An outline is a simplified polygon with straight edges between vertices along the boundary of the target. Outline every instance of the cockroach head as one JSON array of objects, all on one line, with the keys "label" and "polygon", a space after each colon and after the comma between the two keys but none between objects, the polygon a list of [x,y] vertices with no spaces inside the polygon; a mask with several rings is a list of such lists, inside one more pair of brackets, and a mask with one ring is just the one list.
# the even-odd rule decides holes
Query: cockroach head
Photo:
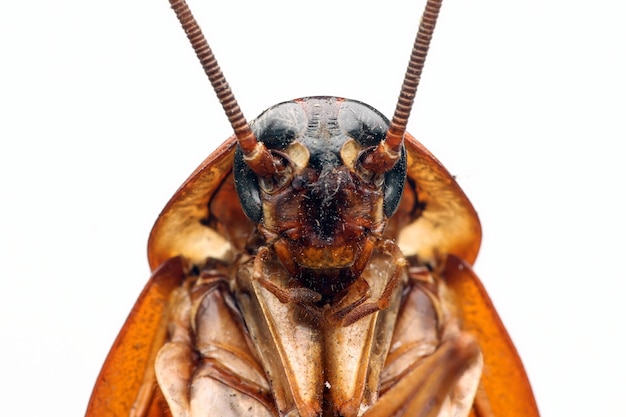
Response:
[{"label": "cockroach head", "polygon": [[[272,188],[279,187],[289,180],[296,182],[295,186],[306,186],[315,187],[315,184],[297,184],[305,178],[293,174],[304,167],[313,168],[321,177],[331,175],[341,166],[345,166],[353,173],[372,183],[381,182],[383,191],[383,212],[387,219],[395,212],[402,194],[406,175],[406,159],[404,147],[401,157],[394,167],[379,178],[374,178],[374,174],[364,169],[359,162],[366,153],[371,151],[384,139],[389,126],[389,120],[374,108],[358,101],[332,97],[308,97],[275,105],[264,112],[250,124],[255,135],[275,156],[284,160],[283,172],[278,174],[272,179],[260,178],[247,166],[240,147],[235,154],[234,169],[236,188],[244,211],[251,220],[257,223],[261,222],[263,217],[263,209],[260,193],[264,190],[272,192]],[[328,190],[330,199],[332,190]]]},{"label": "cockroach head", "polygon": [[267,110],[250,125],[254,135],[269,153],[273,166],[269,174],[265,167],[260,175],[250,167],[241,148],[235,153],[234,170],[235,183],[242,207],[247,216],[258,225],[258,229],[275,252],[289,272],[310,288],[321,293],[340,291],[358,277],[367,263],[376,241],[381,238],[388,219],[395,211],[402,195],[406,174],[406,154],[403,146],[395,164],[388,169],[381,171],[368,170],[363,163],[363,159],[372,155],[378,145],[385,139],[389,124],[388,120],[374,109],[360,102],[332,97],[309,97],[279,104]]}]

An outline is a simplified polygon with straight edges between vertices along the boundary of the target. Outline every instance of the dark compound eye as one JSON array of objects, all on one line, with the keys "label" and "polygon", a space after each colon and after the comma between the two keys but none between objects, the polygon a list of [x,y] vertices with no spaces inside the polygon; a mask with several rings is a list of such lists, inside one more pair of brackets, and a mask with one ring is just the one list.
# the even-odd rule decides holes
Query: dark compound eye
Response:
[{"label": "dark compound eye", "polygon": [[402,147],[402,154],[401,158],[391,170],[385,174],[384,201],[384,205],[383,207],[385,215],[389,218],[394,214],[398,206],[403,193],[406,180],[406,152],[404,147]]},{"label": "dark compound eye", "polygon": [[233,166],[233,173],[235,186],[243,211],[250,220],[258,224],[262,217],[262,205],[259,190],[258,178],[254,172],[248,167],[243,158],[243,153],[239,145],[235,152],[235,156]]}]

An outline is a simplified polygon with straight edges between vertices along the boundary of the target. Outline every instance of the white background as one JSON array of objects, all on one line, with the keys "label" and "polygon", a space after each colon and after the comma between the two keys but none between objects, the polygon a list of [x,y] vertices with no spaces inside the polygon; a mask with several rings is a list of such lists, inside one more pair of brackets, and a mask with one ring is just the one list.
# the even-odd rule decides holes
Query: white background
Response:
[{"label": "white background", "polygon": [[[20,1],[0,5],[0,371],[0,415],[82,416],[101,363],[149,274],[145,253],[147,235],[162,206],[199,163],[230,134],[230,129],[177,22],[166,1]],[[623,416],[626,366],[624,327],[626,312],[624,165],[626,75],[626,13],[618,1],[510,0],[445,1],[409,128],[458,179],[478,211],[484,226],[483,246],[476,269],[486,285],[525,362],[543,416]],[[420,2],[309,1],[219,1],[196,0],[191,3],[246,115],[251,118],[274,103],[306,95],[337,95],[364,101],[391,115],[422,7]]]}]

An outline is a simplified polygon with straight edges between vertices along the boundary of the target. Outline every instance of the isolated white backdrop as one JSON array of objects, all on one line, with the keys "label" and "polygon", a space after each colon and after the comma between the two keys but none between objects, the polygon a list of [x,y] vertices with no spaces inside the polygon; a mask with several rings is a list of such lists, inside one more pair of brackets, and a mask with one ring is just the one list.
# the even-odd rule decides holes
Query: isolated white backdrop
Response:
[{"label": "isolated white backdrop", "polygon": [[[2,415],[82,415],[99,368],[113,340],[149,274],[145,253],[147,235],[162,206],[199,163],[230,134],[230,129],[177,22],[166,1],[23,1],[0,5],[0,266],[0,408]],[[624,322],[626,207],[624,196],[626,32],[623,7],[616,1],[510,0],[445,1],[409,128],[457,177],[478,211],[484,226],[483,247],[476,267],[525,361],[543,416],[603,416],[623,413],[625,359]],[[192,5],[248,118],[275,103],[306,95],[336,95],[362,100],[391,115],[423,4],[419,2],[318,1],[305,3],[271,0],[261,2],[193,0]]]}]

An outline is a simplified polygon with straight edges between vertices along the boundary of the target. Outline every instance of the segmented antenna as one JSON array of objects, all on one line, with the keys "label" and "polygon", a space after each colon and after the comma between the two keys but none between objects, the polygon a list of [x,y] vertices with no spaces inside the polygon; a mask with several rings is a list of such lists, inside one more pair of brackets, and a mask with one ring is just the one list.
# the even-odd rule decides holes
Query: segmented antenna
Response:
[{"label": "segmented antenna", "polygon": [[378,173],[383,173],[391,169],[399,158],[408,121],[430,44],[441,6],[443,0],[428,0],[424,11],[416,37],[398,101],[392,120],[384,141],[380,143],[376,149],[365,157],[362,162],[364,167]]},{"label": "segmented antenna", "polygon": [[223,108],[243,151],[246,162],[255,173],[262,176],[272,175],[276,171],[273,158],[263,143],[258,142],[242,112],[226,80],[209,45],[192,13],[184,0],[170,0],[170,4],[183,28]]}]

